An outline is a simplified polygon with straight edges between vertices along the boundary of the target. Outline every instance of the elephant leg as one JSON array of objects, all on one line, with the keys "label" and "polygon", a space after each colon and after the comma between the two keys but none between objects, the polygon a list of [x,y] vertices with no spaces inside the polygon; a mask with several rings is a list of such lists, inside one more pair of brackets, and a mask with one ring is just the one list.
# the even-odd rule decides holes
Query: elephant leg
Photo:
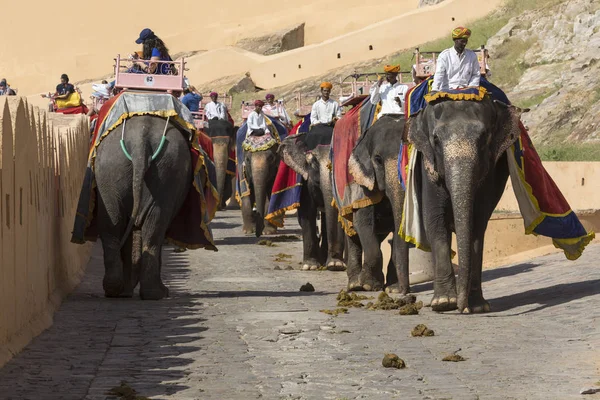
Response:
[{"label": "elephant leg", "polygon": [[132,261],[132,274],[131,281],[132,291],[134,291],[139,282],[141,270],[142,260],[142,232],[140,228],[134,228],[132,234],[132,253],[131,257]]},{"label": "elephant leg", "polygon": [[393,233],[392,245],[392,249],[390,261],[390,265],[388,265],[387,285],[386,290],[390,293],[396,293],[404,295],[410,293],[409,278],[409,273],[408,269],[409,265],[409,250],[408,243],[401,239],[397,233]]},{"label": "elephant leg", "polygon": [[119,207],[114,200],[107,205],[99,193],[98,215],[99,231],[103,249],[103,254],[105,269],[105,274],[103,280],[103,287],[106,297],[117,297],[121,296],[124,290],[123,261],[120,249],[120,243],[126,229],[125,221],[117,216],[111,217],[108,209],[112,210],[114,214]]},{"label": "elephant leg", "polygon": [[357,290],[364,290],[359,280],[362,267],[362,248],[360,239],[356,233],[354,236],[346,236],[347,268],[348,283],[347,288],[350,291]]},{"label": "elephant leg", "polygon": [[250,234],[254,233],[253,210],[252,211],[253,205],[253,201],[251,196],[246,196],[242,198],[242,211],[243,225],[242,229],[244,234]]},{"label": "elephant leg", "polygon": [[[273,224],[266,220],[264,220],[264,227],[263,234],[268,235],[273,235],[277,233],[277,226],[273,225]],[[265,209],[265,216],[269,208],[270,199],[268,197],[267,199]]]},{"label": "elephant leg", "polygon": [[168,220],[158,207],[154,207],[148,214],[142,227],[142,265],[140,277],[140,297],[144,300],[158,300],[168,296],[168,291],[162,281],[161,276],[161,258],[162,246],[168,224]]},{"label": "elephant leg", "polygon": [[434,186],[433,184],[424,179],[423,186],[423,204],[426,206],[423,211],[424,222],[427,234],[432,250],[435,266],[434,289],[434,293],[431,304],[432,310],[440,312],[453,310],[457,308],[457,297],[456,280],[451,258],[451,233],[446,216],[448,200],[448,195],[444,190]]},{"label": "elephant leg", "polygon": [[317,209],[312,202],[305,189],[303,190],[301,196],[301,205],[298,210],[298,219],[302,230],[303,242],[303,257],[302,270],[316,270],[319,266],[319,242],[317,234],[317,226],[316,221],[317,213]]},{"label": "elephant leg", "polygon": [[133,283],[133,256],[134,258],[133,249],[133,231],[127,239],[121,251],[121,257],[123,264],[123,285],[124,289],[122,295],[124,297],[132,298],[134,288]]},{"label": "elephant leg", "polygon": [[359,282],[365,291],[378,291],[383,289],[384,285],[384,279],[382,267],[383,261],[382,253],[380,247],[381,240],[376,233],[375,226],[375,206],[368,206],[355,211],[353,217],[354,227],[360,239],[364,255],[364,261],[359,278]]},{"label": "elephant leg", "polygon": [[228,188],[229,188],[230,197],[227,205],[227,209],[233,210],[235,209],[239,209],[240,207],[236,198],[236,187],[235,176],[234,176],[230,178],[232,179],[227,179],[226,184],[226,193]]},{"label": "elephant leg", "polygon": [[338,212],[331,204],[331,200],[329,200],[325,199],[325,210],[323,223],[324,223],[323,231],[327,239],[327,255],[326,266],[329,271],[342,271],[346,270],[346,265],[343,260],[344,242],[344,234],[342,226],[338,221]]},{"label": "elephant leg", "polygon": [[484,233],[476,232],[473,244],[472,255],[472,261],[473,265],[471,271],[471,282],[468,302],[470,311],[474,313],[490,312],[490,304],[484,299],[482,291],[482,265],[485,228],[483,232]]}]

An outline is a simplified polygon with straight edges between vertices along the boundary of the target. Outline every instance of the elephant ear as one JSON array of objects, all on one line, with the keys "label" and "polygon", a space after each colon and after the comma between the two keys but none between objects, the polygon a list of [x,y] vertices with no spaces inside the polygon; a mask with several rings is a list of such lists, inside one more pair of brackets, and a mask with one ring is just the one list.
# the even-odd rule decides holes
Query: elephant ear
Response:
[{"label": "elephant ear", "polygon": [[[370,141],[368,137],[362,137],[355,146],[351,153],[348,163],[348,170],[352,175],[358,184],[365,187],[370,191],[374,190],[376,183],[376,178],[374,168],[372,163],[371,156],[369,149],[369,143]],[[368,131],[363,135],[367,135],[370,132]]]},{"label": "elephant ear", "polygon": [[308,180],[309,174],[309,165],[306,153],[308,149],[306,145],[302,140],[297,140],[306,133],[300,133],[300,134],[289,136],[282,141],[277,151],[284,163],[294,170],[294,171],[302,176],[304,180]]},{"label": "elephant ear", "polygon": [[528,109],[524,109],[498,101],[494,101],[496,112],[496,124],[492,144],[492,152],[495,156],[495,161],[497,162],[504,152],[520,137],[521,129],[521,114],[530,110]]},{"label": "elephant ear", "polygon": [[430,128],[427,119],[427,109],[435,106],[429,106],[416,115],[408,119],[407,123],[409,124],[408,131],[408,139],[422,155],[425,168],[431,180],[435,182],[439,180],[439,174],[435,167],[435,159],[433,145],[432,147],[430,136]]}]

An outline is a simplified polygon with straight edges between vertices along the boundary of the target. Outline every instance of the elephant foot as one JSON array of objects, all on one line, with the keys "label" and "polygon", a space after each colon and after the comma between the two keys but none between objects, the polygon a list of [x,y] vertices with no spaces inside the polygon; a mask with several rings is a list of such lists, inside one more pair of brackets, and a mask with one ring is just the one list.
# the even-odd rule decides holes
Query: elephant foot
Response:
[{"label": "elephant foot", "polygon": [[451,311],[457,309],[457,300],[456,296],[440,295],[434,295],[434,296],[431,302],[431,307],[433,311],[440,312]]},{"label": "elephant foot", "polygon": [[363,272],[359,276],[359,281],[361,285],[365,291],[379,291],[383,290],[384,286],[383,275],[379,277],[374,276]]},{"label": "elephant foot", "polygon": [[277,227],[274,226],[268,223],[267,223],[264,228],[263,233],[265,235],[272,235],[277,234]]},{"label": "elephant foot", "polygon": [[150,288],[144,287],[140,288],[140,296],[142,300],[159,300],[169,296],[169,291],[167,287],[161,282],[160,282],[158,286]]},{"label": "elephant foot", "polygon": [[347,287],[347,290],[350,291],[364,291],[364,289],[357,279],[353,280],[349,280]]},{"label": "elephant foot", "polygon": [[330,271],[345,271],[346,267],[345,263],[341,260],[337,259],[331,259],[327,261],[326,266],[327,270]]},{"label": "elephant foot", "polygon": [[388,284],[385,289],[385,292],[389,294],[396,294],[405,295],[409,293],[409,290],[406,288],[402,288],[399,283],[394,283],[396,284]]},{"label": "elephant foot", "polygon": [[244,226],[242,229],[242,230],[245,235],[249,235],[254,234],[255,231],[253,227],[248,227]]},{"label": "elephant foot", "polygon": [[103,288],[105,293],[105,297],[110,298],[114,298],[121,297],[125,289],[124,284],[122,277],[114,276],[106,274],[103,280]]},{"label": "elephant foot", "polygon": [[491,309],[489,303],[484,299],[482,294],[480,290],[472,292],[471,293],[468,298],[468,305],[463,305],[459,300],[458,308],[461,313],[469,314],[472,313],[483,313],[490,312]]},{"label": "elephant foot", "polygon": [[257,217],[256,223],[255,225],[256,229],[255,233],[256,237],[261,237],[263,233],[264,227],[265,229],[264,219],[260,218],[262,217]]},{"label": "elephant foot", "polygon": [[318,261],[314,259],[305,259],[302,265],[301,270],[304,271],[312,271],[317,270],[320,266]]}]

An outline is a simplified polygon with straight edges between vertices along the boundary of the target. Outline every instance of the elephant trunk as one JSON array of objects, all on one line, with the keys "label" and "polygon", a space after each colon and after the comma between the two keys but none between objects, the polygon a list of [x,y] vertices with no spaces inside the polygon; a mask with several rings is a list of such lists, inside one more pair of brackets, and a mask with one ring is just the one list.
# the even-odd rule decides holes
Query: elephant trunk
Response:
[{"label": "elephant trunk", "polygon": [[255,224],[256,237],[261,237],[264,227],[264,218],[266,214],[267,199],[268,193],[271,189],[269,182],[269,165],[266,156],[259,155],[256,153],[252,156],[251,163],[253,192],[256,206],[257,214]]},{"label": "elephant trunk", "polygon": [[216,172],[217,186],[217,190],[220,198],[219,203],[219,209],[221,210],[225,208],[225,204],[227,200],[225,197],[225,187],[227,176],[227,170],[229,155],[229,144],[226,142],[213,142],[213,153],[214,161]]},{"label": "elephant trunk", "polygon": [[459,265],[457,285],[457,303],[460,313],[468,309],[468,301],[470,290],[473,254],[474,226],[474,200],[477,182],[475,166],[479,165],[477,161],[471,158],[457,159],[456,158],[449,160],[446,158],[445,165],[450,167],[446,169],[446,180],[451,199],[454,217],[454,223],[458,248]]}]

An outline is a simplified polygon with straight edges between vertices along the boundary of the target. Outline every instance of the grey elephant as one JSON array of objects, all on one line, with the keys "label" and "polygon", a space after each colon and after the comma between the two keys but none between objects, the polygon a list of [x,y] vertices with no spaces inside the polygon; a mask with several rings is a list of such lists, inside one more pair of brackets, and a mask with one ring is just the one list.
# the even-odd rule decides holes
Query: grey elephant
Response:
[{"label": "grey elephant", "polygon": [[[140,283],[140,295],[142,299],[160,299],[168,295],[168,290],[161,280],[161,251],[168,228],[181,207],[191,186],[192,180],[192,168],[190,160],[189,140],[174,124],[156,116],[134,116],[121,125],[116,132],[105,137],[98,146],[95,163],[97,191],[97,218],[98,230],[103,246],[105,269],[103,287],[107,297],[132,296],[134,288]],[[166,136],[166,143],[153,161],[152,156],[159,147],[164,131]],[[131,155],[131,162],[122,151],[120,140],[122,136],[126,151]]]},{"label": "grey elephant", "polygon": [[232,180],[228,174],[228,167],[231,149],[235,149],[235,134],[237,131],[230,121],[215,119],[209,121],[209,126],[206,132],[211,139],[213,147],[213,156],[216,173],[217,188],[220,198],[218,209],[221,210],[225,209],[227,200],[232,196],[233,189]]},{"label": "grey elephant", "polygon": [[[305,139],[314,133],[307,133],[302,133],[288,137],[280,144],[279,153],[283,161],[298,174],[302,176],[303,180],[298,217],[303,237],[303,270],[315,270],[321,265],[325,265],[331,271],[342,271],[346,269],[343,259],[344,243],[344,232],[338,221],[338,211],[332,204],[333,196],[330,163],[330,153],[331,131],[329,135],[329,141],[324,140],[322,145],[317,145],[311,150]],[[322,211],[321,244],[317,234],[317,214]]]},{"label": "grey elephant", "polygon": [[[263,234],[274,234],[277,230],[276,226],[265,220],[268,208],[270,196],[277,172],[280,160],[278,153],[278,143],[272,143],[265,149],[254,151],[243,150],[240,144],[244,142],[246,133],[244,129],[240,129],[237,134],[238,148],[237,161],[241,184],[240,191],[243,225],[242,229],[245,234],[255,233],[256,237],[260,237]],[[255,205],[256,213],[252,212]]]},{"label": "grey elephant", "polygon": [[[449,311],[457,308],[462,313],[489,312],[489,304],[483,297],[481,280],[484,237],[488,222],[504,191],[509,174],[506,151],[519,136],[519,122],[521,109],[485,98],[481,101],[462,101],[442,100],[431,103],[414,118],[409,129],[409,139],[419,151],[414,172],[417,190],[420,196],[421,210],[427,239],[432,249],[435,265],[434,294],[431,305],[434,311]],[[456,232],[459,265],[457,283],[451,261],[451,233]]]},{"label": "grey elephant", "polygon": [[[407,294],[409,290],[408,263],[408,244],[398,236],[402,215],[402,206],[404,199],[404,192],[399,182],[397,164],[405,121],[403,116],[386,116],[379,120],[360,137],[351,154],[347,167],[357,183],[371,191],[383,194],[382,200],[376,204],[353,210],[352,216],[353,226],[357,234],[349,237],[347,241],[348,262],[347,269],[349,290],[357,290],[378,291],[384,288],[391,293]],[[390,232],[394,233],[392,243],[392,251],[385,284],[384,286],[383,261],[380,245]]]}]

